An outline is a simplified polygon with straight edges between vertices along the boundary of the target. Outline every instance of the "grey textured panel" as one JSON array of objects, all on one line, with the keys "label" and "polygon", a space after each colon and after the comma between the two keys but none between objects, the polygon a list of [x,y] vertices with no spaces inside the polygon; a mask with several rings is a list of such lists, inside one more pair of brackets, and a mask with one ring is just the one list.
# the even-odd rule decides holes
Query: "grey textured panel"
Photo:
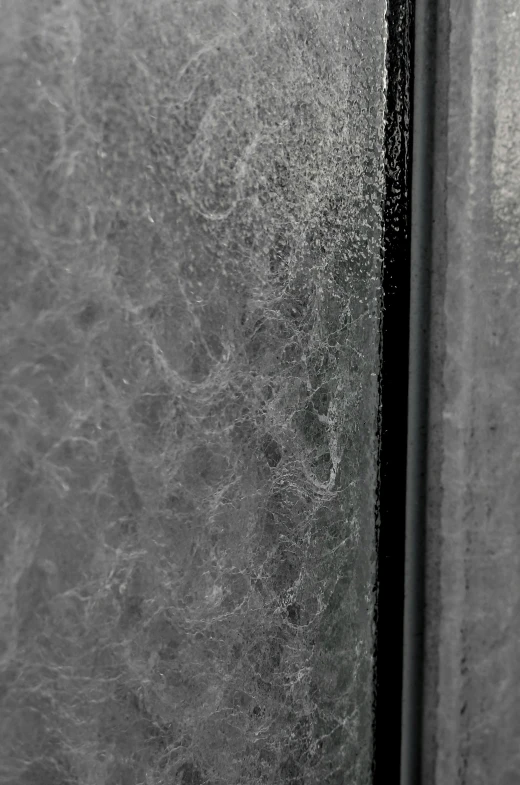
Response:
[{"label": "grey textured panel", "polygon": [[368,785],[371,779],[377,458],[386,92],[387,8],[382,0],[315,1],[271,0],[0,0],[0,541],[0,784],[14,785]]},{"label": "grey textured panel", "polygon": [[427,559],[426,691],[423,764],[423,782],[512,785],[520,782],[520,696],[520,531],[517,523],[520,506],[520,475],[518,464],[520,449],[520,321],[519,298],[520,272],[520,87],[520,10],[513,0],[476,0],[472,3],[451,2],[448,17],[441,12],[440,27],[445,29],[449,50],[440,64],[438,88],[439,121],[436,129],[430,385]]}]

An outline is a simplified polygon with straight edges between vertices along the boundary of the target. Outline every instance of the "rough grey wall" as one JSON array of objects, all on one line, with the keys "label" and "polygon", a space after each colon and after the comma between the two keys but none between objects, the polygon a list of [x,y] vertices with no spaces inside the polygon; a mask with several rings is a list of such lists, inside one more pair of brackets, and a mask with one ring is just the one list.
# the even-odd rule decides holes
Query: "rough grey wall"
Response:
[{"label": "rough grey wall", "polygon": [[441,16],[441,35],[444,29],[449,42],[439,69],[439,126],[436,133],[435,194],[428,487],[426,677],[424,744],[424,783],[520,784],[520,701],[520,532],[518,522],[520,491],[518,461],[520,450],[520,312],[519,307],[520,261],[520,56],[520,9],[514,0],[475,0],[471,3],[450,2],[448,17]]}]

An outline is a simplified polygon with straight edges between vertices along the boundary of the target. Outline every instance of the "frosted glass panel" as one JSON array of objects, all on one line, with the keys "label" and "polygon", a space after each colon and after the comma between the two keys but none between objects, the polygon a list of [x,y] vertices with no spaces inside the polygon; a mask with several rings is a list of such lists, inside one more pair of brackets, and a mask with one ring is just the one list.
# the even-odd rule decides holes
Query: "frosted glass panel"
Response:
[{"label": "frosted glass panel", "polygon": [[385,99],[385,4],[381,0],[336,2],[169,0],[66,0],[60,3],[8,0],[3,6],[0,156],[2,283],[0,294],[2,531],[1,778],[12,784],[144,785],[313,785],[370,782],[372,746],[376,475]]},{"label": "frosted glass panel", "polygon": [[520,20],[517,2],[505,0],[456,6],[443,22],[445,31],[439,51],[436,77],[439,91],[434,163],[435,181],[433,222],[430,417],[427,538],[426,629],[423,772],[427,782],[513,785],[519,781],[520,706],[518,700],[520,649],[518,512],[520,505],[518,473],[520,362],[520,233],[520,123],[519,60]]}]

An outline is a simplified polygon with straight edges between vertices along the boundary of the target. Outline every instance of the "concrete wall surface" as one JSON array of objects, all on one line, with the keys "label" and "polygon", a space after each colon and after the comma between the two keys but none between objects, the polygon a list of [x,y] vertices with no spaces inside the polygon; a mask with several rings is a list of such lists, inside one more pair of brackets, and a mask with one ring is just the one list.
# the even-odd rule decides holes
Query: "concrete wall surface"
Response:
[{"label": "concrete wall surface", "polygon": [[439,15],[434,174],[432,255],[426,547],[425,689],[423,735],[423,782],[438,785],[520,785],[520,118],[520,7],[517,0],[450,0],[442,4]]}]

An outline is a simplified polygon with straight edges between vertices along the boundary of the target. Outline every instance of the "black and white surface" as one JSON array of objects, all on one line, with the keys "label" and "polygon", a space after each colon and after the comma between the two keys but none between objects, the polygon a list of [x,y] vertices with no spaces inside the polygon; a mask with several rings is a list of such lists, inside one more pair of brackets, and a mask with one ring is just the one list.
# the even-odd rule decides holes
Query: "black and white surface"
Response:
[{"label": "black and white surface", "polygon": [[372,687],[374,548],[386,51],[385,4],[379,0],[304,3],[291,0],[7,0],[1,4],[0,157],[1,276],[0,305],[1,572],[0,781],[8,785],[224,785],[369,783],[372,761]]}]

